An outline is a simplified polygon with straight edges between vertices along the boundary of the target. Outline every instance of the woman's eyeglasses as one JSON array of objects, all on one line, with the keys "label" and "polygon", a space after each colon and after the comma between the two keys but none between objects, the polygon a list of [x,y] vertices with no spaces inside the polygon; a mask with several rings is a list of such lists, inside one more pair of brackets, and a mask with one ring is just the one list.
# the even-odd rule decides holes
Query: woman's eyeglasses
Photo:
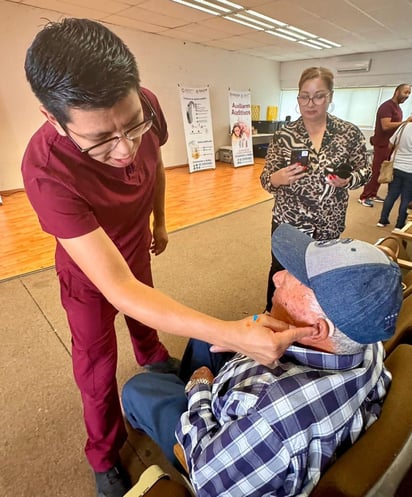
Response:
[{"label": "woman's eyeglasses", "polygon": [[312,101],[314,105],[321,105],[325,103],[326,99],[330,94],[331,93],[323,93],[321,94],[317,94],[311,97],[308,95],[302,94],[304,95],[299,95],[298,94],[297,99],[300,105],[304,106],[308,105],[310,101]]}]

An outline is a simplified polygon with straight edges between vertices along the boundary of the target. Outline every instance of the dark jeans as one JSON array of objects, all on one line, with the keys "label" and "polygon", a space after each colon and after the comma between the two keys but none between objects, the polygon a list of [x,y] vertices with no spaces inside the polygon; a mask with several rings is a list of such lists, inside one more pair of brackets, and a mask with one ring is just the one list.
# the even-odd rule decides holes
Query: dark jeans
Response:
[{"label": "dark jeans", "polygon": [[175,429],[180,417],[187,409],[187,398],[184,391],[185,385],[194,371],[202,366],[207,366],[215,376],[226,362],[233,357],[234,353],[210,353],[210,344],[199,340],[190,339],[186,348],[182,361],[181,369],[179,375],[147,372],[135,375],[125,385],[122,392],[122,401],[126,417],[133,428],[142,430],[152,438],[163,450],[165,454],[178,470],[183,471],[173,452],[173,447],[176,442]]},{"label": "dark jeans", "polygon": [[389,217],[392,207],[400,195],[401,197],[398,216],[396,223],[396,228],[402,228],[405,224],[407,216],[407,210],[408,204],[412,199],[412,173],[408,173],[394,168],[394,179],[388,186],[388,193],[383,204],[379,222],[383,224],[389,224]]},{"label": "dark jeans", "polygon": [[[272,307],[272,300],[275,289],[275,285],[273,281],[273,277],[275,273],[284,269],[284,268],[274,256],[272,251],[271,255],[272,259],[271,265],[268,276],[267,291],[267,300],[266,307],[265,311],[270,312]],[[274,222],[272,217],[271,236],[278,226],[278,224]]]}]

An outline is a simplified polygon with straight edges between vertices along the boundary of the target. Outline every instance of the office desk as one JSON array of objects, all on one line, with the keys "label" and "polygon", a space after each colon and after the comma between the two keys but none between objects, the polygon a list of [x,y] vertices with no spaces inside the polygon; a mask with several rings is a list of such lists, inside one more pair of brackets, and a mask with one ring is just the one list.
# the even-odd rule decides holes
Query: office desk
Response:
[{"label": "office desk", "polygon": [[272,141],[273,133],[260,133],[252,135],[253,153],[255,157],[264,158],[266,157],[267,150],[269,145]]},{"label": "office desk", "polygon": [[253,145],[264,144],[268,144],[271,142],[273,135],[273,133],[260,133],[251,135],[252,137],[252,141]]}]

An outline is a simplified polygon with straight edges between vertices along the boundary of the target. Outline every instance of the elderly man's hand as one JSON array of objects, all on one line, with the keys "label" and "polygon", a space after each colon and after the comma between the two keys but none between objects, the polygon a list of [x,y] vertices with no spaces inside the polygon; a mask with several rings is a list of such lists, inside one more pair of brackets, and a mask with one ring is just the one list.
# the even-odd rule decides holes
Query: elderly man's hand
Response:
[{"label": "elderly man's hand", "polygon": [[315,330],[312,326],[300,327],[293,327],[289,324],[276,319],[269,315],[263,314],[246,318],[236,322],[238,332],[233,338],[232,344],[226,347],[221,345],[212,345],[211,352],[221,352],[232,351],[239,352],[250,357],[263,365],[271,366],[276,360],[280,358],[288,347],[295,342],[311,335]]}]

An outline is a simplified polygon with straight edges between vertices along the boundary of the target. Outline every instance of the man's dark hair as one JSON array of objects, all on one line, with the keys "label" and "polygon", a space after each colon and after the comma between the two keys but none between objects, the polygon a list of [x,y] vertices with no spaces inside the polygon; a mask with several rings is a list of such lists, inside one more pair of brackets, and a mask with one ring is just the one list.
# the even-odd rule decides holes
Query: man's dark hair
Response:
[{"label": "man's dark hair", "polygon": [[395,93],[399,90],[403,88],[405,86],[409,86],[407,87],[412,86],[408,83],[403,83],[399,85],[395,88],[395,92],[393,93]]},{"label": "man's dark hair", "polygon": [[67,18],[59,22],[50,22],[37,34],[26,55],[25,66],[26,76],[35,95],[49,112],[53,115],[63,127],[69,120],[68,111],[71,108],[86,109],[109,108],[128,94],[131,89],[139,90],[139,75],[135,58],[123,41],[116,35],[102,24],[86,19]]}]

